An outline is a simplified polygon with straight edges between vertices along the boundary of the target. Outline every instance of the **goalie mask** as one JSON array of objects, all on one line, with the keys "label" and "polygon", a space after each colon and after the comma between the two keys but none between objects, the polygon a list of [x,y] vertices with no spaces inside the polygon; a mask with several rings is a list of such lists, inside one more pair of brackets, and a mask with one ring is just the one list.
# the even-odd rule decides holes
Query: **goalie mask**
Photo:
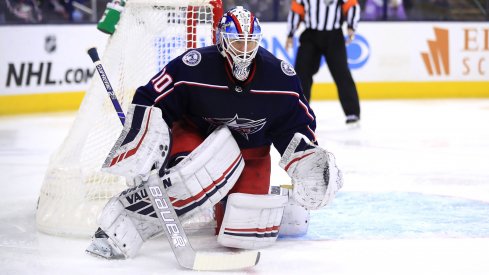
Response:
[{"label": "goalie mask", "polygon": [[257,53],[262,36],[261,29],[258,19],[249,11],[240,6],[239,6],[225,13],[218,26],[217,33],[217,45],[220,52],[227,60],[232,70],[233,76],[238,80],[243,81],[247,79],[250,72],[251,64]]}]

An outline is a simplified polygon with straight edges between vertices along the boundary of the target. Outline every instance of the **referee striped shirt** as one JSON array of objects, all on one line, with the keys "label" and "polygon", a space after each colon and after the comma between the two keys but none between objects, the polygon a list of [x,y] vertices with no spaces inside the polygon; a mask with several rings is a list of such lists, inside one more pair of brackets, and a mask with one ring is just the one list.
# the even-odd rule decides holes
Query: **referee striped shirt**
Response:
[{"label": "referee striped shirt", "polygon": [[339,29],[342,27],[343,22],[346,22],[349,28],[356,30],[360,16],[360,7],[357,0],[292,0],[291,4],[291,8],[288,15],[288,36],[291,38],[299,26],[300,22],[304,22],[306,29],[310,29],[324,31]]}]

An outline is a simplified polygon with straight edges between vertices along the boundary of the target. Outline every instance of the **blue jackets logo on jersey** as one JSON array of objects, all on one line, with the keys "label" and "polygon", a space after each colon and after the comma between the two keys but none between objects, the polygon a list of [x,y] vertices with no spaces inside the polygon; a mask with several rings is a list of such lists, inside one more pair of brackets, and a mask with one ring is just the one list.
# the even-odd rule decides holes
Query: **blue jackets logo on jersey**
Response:
[{"label": "blue jackets logo on jersey", "polygon": [[238,133],[248,140],[248,136],[257,132],[261,130],[266,123],[266,119],[255,120],[244,118],[239,118],[237,114],[232,118],[202,118],[205,120],[211,125],[209,130],[210,132],[219,126],[226,125],[229,129]]},{"label": "blue jackets logo on jersey", "polygon": [[284,73],[289,76],[292,76],[296,74],[296,73],[292,65],[285,61],[282,61],[281,64],[281,68]]},{"label": "blue jackets logo on jersey", "polygon": [[198,51],[194,50],[192,50],[190,51],[182,57],[182,59],[183,63],[189,66],[195,66],[199,64],[201,60],[201,55]]}]

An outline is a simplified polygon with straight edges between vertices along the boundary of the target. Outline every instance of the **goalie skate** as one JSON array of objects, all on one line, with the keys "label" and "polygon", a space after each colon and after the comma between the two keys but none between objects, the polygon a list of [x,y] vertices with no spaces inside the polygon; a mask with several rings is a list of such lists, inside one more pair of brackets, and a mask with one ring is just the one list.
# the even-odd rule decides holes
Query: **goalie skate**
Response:
[{"label": "goalie skate", "polygon": [[106,233],[99,227],[94,235],[91,243],[87,249],[86,248],[86,253],[98,257],[106,259],[125,259],[125,257],[121,250],[111,241]]}]

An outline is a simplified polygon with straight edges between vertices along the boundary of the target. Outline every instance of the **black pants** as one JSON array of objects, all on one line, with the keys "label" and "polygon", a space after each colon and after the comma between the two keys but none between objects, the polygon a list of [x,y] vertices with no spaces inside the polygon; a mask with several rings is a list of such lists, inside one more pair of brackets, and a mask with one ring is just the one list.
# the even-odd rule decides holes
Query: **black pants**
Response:
[{"label": "black pants", "polygon": [[329,31],[319,31],[307,29],[300,35],[300,44],[296,58],[295,69],[300,79],[305,97],[309,102],[311,95],[311,87],[313,83],[313,77],[318,71],[320,67],[321,57],[325,56],[329,70],[336,84],[341,105],[345,115],[355,115],[360,117],[360,107],[358,94],[355,84],[348,66],[345,42],[342,30],[341,29]]}]

